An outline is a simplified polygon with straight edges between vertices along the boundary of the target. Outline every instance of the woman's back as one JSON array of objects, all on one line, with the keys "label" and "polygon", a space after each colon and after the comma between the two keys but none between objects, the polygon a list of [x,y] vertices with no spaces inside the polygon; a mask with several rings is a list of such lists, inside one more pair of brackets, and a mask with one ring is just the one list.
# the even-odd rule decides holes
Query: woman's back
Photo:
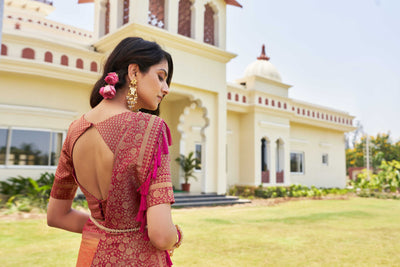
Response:
[{"label": "woman's back", "polygon": [[105,200],[107,197],[111,179],[114,158],[114,154],[107,145],[95,127],[92,127],[82,134],[76,142],[73,149],[73,162],[77,179],[82,187],[83,187],[95,197],[100,200]]},{"label": "woman's back", "polygon": [[[114,159],[114,154],[106,143],[96,127],[92,127],[82,134],[76,142],[73,149],[73,161],[76,177],[82,187],[83,187],[95,197],[99,200],[106,200],[110,186]],[[126,112],[126,110],[114,109],[112,107],[104,108],[102,106],[93,109],[85,115],[85,120],[91,123],[95,124],[106,121],[110,118],[119,114]]]}]

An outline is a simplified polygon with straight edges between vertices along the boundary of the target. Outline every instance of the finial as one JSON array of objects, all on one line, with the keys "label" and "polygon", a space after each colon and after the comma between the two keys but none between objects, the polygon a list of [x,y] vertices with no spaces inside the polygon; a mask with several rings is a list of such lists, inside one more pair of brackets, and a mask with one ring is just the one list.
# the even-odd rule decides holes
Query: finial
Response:
[{"label": "finial", "polygon": [[262,51],[260,56],[256,58],[259,60],[266,60],[268,61],[270,59],[267,55],[266,57],[265,49],[265,45],[263,43],[262,47]]}]

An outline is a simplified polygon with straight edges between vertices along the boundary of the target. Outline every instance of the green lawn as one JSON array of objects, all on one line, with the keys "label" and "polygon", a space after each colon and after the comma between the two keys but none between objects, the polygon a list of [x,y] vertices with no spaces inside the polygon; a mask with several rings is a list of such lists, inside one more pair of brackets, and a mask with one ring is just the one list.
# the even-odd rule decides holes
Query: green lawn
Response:
[{"label": "green lawn", "polygon": [[[246,207],[240,206],[191,209],[173,209],[174,221],[182,226],[185,235],[184,243],[175,253],[173,257],[174,266],[306,266],[400,266],[400,200],[389,200],[353,198],[346,200],[305,200],[288,202],[275,206],[258,206]],[[0,220],[0,256],[3,266],[74,266],[79,246],[80,235],[46,227],[44,220],[36,220],[11,221]]]}]

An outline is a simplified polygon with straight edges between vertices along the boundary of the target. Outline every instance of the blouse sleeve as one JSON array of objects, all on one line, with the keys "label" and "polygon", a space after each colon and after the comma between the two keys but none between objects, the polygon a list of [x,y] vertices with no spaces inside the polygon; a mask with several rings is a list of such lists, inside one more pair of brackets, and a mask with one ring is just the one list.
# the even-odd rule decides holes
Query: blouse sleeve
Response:
[{"label": "blouse sleeve", "polygon": [[78,185],[75,181],[73,174],[73,168],[72,159],[69,152],[70,150],[71,136],[70,132],[72,127],[70,127],[65,141],[63,145],[58,164],[55,175],[55,179],[52,188],[50,196],[54,198],[59,199],[69,200],[74,198],[77,190]]},{"label": "blouse sleeve", "polygon": [[159,138],[158,143],[161,144],[158,148],[158,150],[162,150],[155,153],[160,155],[160,157],[157,169],[157,173],[155,179],[151,179],[148,193],[146,203],[147,201],[147,207],[149,207],[160,204],[167,203],[173,204],[175,202],[173,193],[173,189],[171,180],[170,165],[170,156],[168,152],[168,145],[170,142],[170,136],[169,131],[167,126],[164,122],[162,128]]}]

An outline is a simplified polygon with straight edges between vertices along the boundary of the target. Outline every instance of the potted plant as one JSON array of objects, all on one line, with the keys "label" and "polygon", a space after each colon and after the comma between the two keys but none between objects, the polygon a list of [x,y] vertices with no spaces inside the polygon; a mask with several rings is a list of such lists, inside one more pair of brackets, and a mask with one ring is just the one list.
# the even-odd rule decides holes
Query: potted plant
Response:
[{"label": "potted plant", "polygon": [[178,162],[183,171],[184,184],[181,184],[183,192],[184,191],[189,192],[190,190],[189,178],[191,177],[197,180],[197,177],[193,174],[195,169],[200,169],[201,166],[199,158],[193,157],[194,153],[195,152],[190,152],[187,157],[181,154],[181,155],[174,160]]}]

